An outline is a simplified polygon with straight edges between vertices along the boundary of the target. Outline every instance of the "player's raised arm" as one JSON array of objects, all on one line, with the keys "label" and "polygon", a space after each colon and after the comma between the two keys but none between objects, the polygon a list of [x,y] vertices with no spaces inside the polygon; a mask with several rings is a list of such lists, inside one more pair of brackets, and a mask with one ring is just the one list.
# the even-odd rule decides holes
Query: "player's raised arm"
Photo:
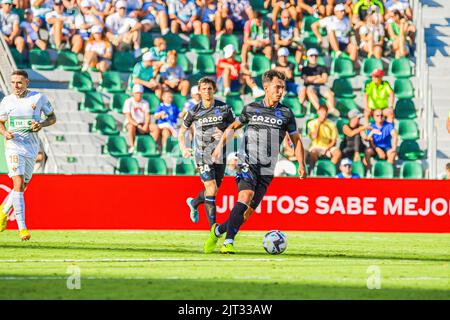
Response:
[{"label": "player's raised arm", "polygon": [[238,120],[236,120],[229,126],[227,128],[224,132],[218,144],[213,152],[211,156],[212,161],[214,161],[214,162],[218,159],[221,154],[223,150],[223,148],[226,144],[229,138],[229,137],[233,135],[235,131],[242,127],[244,125]]}]

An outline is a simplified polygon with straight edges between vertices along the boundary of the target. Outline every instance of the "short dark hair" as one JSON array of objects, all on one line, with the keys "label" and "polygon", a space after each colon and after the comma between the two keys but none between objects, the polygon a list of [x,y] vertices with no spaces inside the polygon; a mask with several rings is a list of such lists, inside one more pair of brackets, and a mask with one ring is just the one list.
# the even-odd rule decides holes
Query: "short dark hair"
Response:
[{"label": "short dark hair", "polygon": [[282,72],[275,70],[269,70],[264,73],[262,77],[262,81],[263,83],[267,83],[271,82],[274,78],[278,78],[284,81],[286,80],[286,75]]},{"label": "short dark hair", "polygon": [[11,75],[12,76],[16,75],[26,77],[24,78],[28,79],[28,73],[24,70],[16,70],[12,72]]},{"label": "short dark hair", "polygon": [[169,93],[173,94],[174,93],[172,89],[168,87],[164,87],[162,93],[163,94]]},{"label": "short dark hair", "polygon": [[215,91],[216,89],[216,82],[212,79],[208,77],[201,77],[203,78],[199,79],[197,84],[199,89],[200,89],[201,85],[204,84],[211,84],[213,87]]}]

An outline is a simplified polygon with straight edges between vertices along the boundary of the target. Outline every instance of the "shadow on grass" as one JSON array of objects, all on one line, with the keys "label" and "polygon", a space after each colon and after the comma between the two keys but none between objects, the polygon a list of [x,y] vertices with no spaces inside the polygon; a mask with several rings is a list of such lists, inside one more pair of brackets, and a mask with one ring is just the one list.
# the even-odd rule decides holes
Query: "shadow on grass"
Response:
[{"label": "shadow on grass", "polygon": [[137,300],[148,299],[162,300],[167,299],[203,299],[214,300],[243,299],[288,300],[311,299],[450,299],[449,291],[442,290],[416,289],[392,289],[382,288],[378,290],[368,290],[364,282],[359,286],[347,286],[342,282],[328,285],[314,284],[297,284],[270,282],[257,282],[249,280],[233,281],[177,279],[172,280],[160,279],[127,280],[123,279],[103,279],[91,280],[81,278],[81,290],[67,290],[66,280],[35,280],[19,281],[13,280],[0,282],[0,299],[131,299]]},{"label": "shadow on grass", "polygon": [[[438,257],[417,257],[417,255],[405,254],[384,254],[372,253],[363,254],[359,253],[355,254],[347,253],[332,252],[312,253],[307,251],[295,253],[288,252],[282,255],[266,255],[262,249],[260,252],[250,251],[239,251],[239,254],[233,255],[220,255],[216,254],[204,256],[209,258],[218,257],[230,257],[243,258],[251,256],[279,258],[338,258],[361,259],[374,259],[397,260],[425,261],[436,262],[449,262],[450,258]],[[129,252],[146,254],[157,253],[180,254],[203,254],[202,249],[197,248],[193,249],[178,247],[177,248],[165,247],[158,248],[152,247],[124,247],[123,244],[117,244],[117,247],[105,246],[90,246],[84,243],[78,243],[73,245],[63,245],[59,246],[34,244],[25,246],[17,244],[3,244],[2,249],[9,249],[44,250],[42,249],[53,250],[94,251],[105,251],[131,253]],[[337,251],[337,249],[332,250]]]}]

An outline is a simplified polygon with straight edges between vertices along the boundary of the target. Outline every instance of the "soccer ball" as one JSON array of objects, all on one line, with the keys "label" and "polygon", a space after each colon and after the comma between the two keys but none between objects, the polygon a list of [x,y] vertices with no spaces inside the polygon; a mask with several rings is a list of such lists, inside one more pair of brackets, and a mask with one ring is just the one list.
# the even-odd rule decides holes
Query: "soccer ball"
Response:
[{"label": "soccer ball", "polygon": [[286,250],[287,246],[287,238],[285,234],[279,230],[272,230],[267,233],[264,237],[263,242],[264,249],[270,254],[280,254]]}]

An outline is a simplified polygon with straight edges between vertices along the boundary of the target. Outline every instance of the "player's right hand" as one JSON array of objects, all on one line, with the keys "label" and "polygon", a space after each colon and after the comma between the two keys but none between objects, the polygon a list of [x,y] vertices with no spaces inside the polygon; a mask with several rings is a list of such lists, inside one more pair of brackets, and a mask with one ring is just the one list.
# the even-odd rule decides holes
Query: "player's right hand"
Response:
[{"label": "player's right hand", "polygon": [[4,136],[6,140],[10,140],[13,139],[13,134],[9,131],[5,131]]},{"label": "player's right hand", "polygon": [[182,154],[184,158],[188,158],[192,157],[192,152],[194,151],[190,148],[185,148],[182,150]]},{"label": "player's right hand", "polygon": [[211,155],[211,160],[215,163],[219,157],[221,153],[221,150],[218,148],[216,148]]}]

